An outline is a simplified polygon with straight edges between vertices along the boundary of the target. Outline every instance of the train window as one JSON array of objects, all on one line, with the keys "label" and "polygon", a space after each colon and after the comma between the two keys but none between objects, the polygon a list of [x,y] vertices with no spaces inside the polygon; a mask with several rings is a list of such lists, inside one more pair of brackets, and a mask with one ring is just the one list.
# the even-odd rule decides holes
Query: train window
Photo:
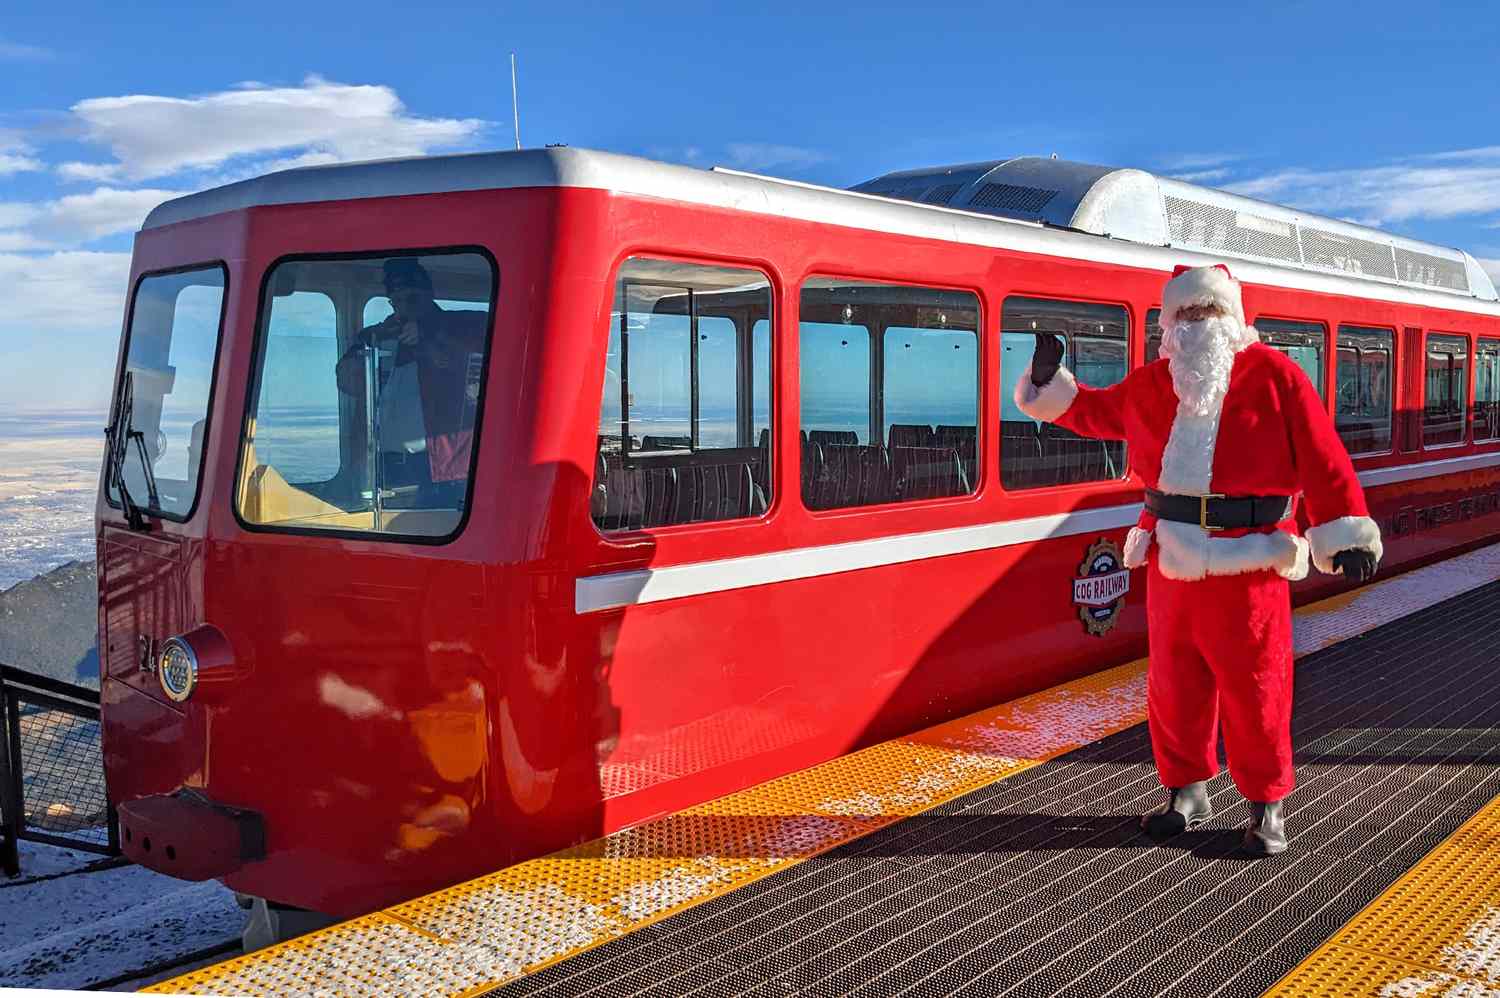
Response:
[{"label": "train window", "polygon": [[870,390],[871,342],[869,329],[862,324],[812,322],[804,318],[800,323],[799,337],[801,414],[801,432],[813,441],[868,445],[871,441],[871,394]]},{"label": "train window", "polygon": [[[129,498],[134,505],[169,519],[185,519],[192,512],[199,489],[201,458],[223,309],[226,275],[224,268],[217,266],[144,277],[137,286],[128,331],[124,375],[114,418],[122,420],[133,441],[121,457],[120,469]],[[108,486],[108,502],[118,507],[121,498],[112,477]],[[128,401],[128,412],[118,411]]]},{"label": "train window", "polygon": [[1302,369],[1316,388],[1320,397],[1326,399],[1326,382],[1324,361],[1327,338],[1326,328],[1323,324],[1264,318],[1258,318],[1253,324],[1260,335],[1260,341],[1286,355]]},{"label": "train window", "polygon": [[1481,338],[1477,342],[1476,365],[1476,381],[1474,411],[1474,435],[1477,440],[1492,440],[1500,437],[1500,340]]},{"label": "train window", "polygon": [[948,497],[972,493],[978,487],[978,299],[973,293],[844,279],[816,278],[805,283],[800,298],[802,496],[809,509],[827,509]]},{"label": "train window", "polygon": [[1426,365],[1424,382],[1423,441],[1425,447],[1450,446],[1464,443],[1466,438],[1468,342],[1465,336],[1428,333],[1426,341]]},{"label": "train window", "polygon": [[249,411],[243,435],[237,511],[247,525],[281,530],[378,534],[426,540],[451,537],[460,529],[467,504],[496,277],[491,260],[473,251],[402,255],[371,255],[288,259],[277,264],[266,278]]},{"label": "train window", "polygon": [[770,455],[771,413],[770,366],[771,286],[764,274],[752,270],[633,257],[620,267],[611,316],[591,508],[592,520],[601,530],[625,530],[762,516],[773,497]]},{"label": "train window", "polygon": [[1145,363],[1149,364],[1159,359],[1163,331],[1160,325],[1161,308],[1152,308],[1145,315]]},{"label": "train window", "polygon": [[1082,383],[1099,388],[1121,382],[1128,370],[1128,312],[1120,306],[1018,297],[1006,298],[1002,313],[1001,416],[1001,479],[1005,488],[1015,490],[1122,478],[1127,472],[1125,442],[1086,439],[1051,423],[1038,423],[1020,411],[1012,398],[1012,388],[1031,362],[1037,332],[1049,332],[1064,337],[1064,363]]},{"label": "train window", "polygon": [[1394,333],[1388,329],[1342,325],[1338,326],[1335,417],[1336,427],[1348,451],[1352,454],[1389,451],[1392,445],[1392,400],[1391,389],[1393,365]]}]

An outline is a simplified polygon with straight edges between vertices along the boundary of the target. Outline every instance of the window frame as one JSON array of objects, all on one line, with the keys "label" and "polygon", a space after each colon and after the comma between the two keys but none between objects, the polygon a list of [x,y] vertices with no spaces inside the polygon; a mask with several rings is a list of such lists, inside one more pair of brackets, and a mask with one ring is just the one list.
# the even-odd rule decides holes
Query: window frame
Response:
[{"label": "window frame", "polygon": [[[740,270],[756,273],[765,281],[769,312],[767,316],[768,378],[767,397],[767,473],[772,490],[761,513],[750,516],[636,527],[602,528],[585,503],[584,516],[598,539],[614,544],[643,536],[666,536],[761,525],[777,514],[784,490],[777,461],[777,429],[780,413],[778,324],[783,307],[783,287],[778,274],[767,262],[726,257],[690,256],[679,250],[658,250],[647,246],[627,247],[615,256],[604,284],[603,315],[603,348],[597,356],[602,368],[607,361],[609,336],[615,331],[612,321],[614,305],[621,286],[621,271],[635,259],[714,269]],[[756,322],[749,322],[743,333],[744,349],[749,351],[751,362],[736,380],[736,391],[742,390],[748,378],[752,386],[745,400],[752,437],[756,436],[753,355]],[[697,319],[693,317],[690,343],[693,359],[689,388],[695,410],[699,394],[697,358]],[[628,379],[628,346],[622,337],[622,373],[621,406],[626,407]],[[591,445],[592,462],[599,458],[597,419]],[[691,464],[702,451],[694,448],[679,453],[688,455]],[[592,468],[588,473],[589,494],[597,484]],[[737,365],[746,358],[741,350],[736,350]],[[599,396],[602,408],[604,383],[601,377]],[[644,286],[661,286],[635,281]],[[726,448],[709,448],[707,453]]]},{"label": "window frame", "polygon": [[[1122,384],[1137,368],[1133,333],[1135,328],[1136,310],[1131,303],[1124,301],[1078,298],[1047,292],[1024,291],[1011,289],[1000,298],[997,342],[999,346],[996,372],[1002,400],[1014,390],[1014,384],[1005,385],[1004,360],[1004,338],[1007,333],[1031,333],[1029,330],[1006,330],[1004,323],[1006,301],[1018,299],[1118,308],[1124,312],[1124,331],[1125,361],[1124,372],[1117,384]],[[1118,442],[1124,447],[1122,473],[1119,477],[1094,479],[1066,483],[1015,487],[1007,487],[1004,482],[1003,438],[996,453],[1000,488],[1008,496],[1048,495],[1059,490],[1074,490],[1086,488],[1118,487],[1131,483],[1133,473],[1128,442],[1122,439]],[[1143,335],[1140,367],[1145,367],[1146,342]],[[1003,414],[1003,405],[996,415],[996,428],[999,433]],[[1151,309],[1140,312],[1143,334],[1145,329],[1145,317]],[[1064,359],[1075,354],[1065,343]],[[1098,439],[1103,443],[1112,442],[1101,438],[1084,438]],[[1115,385],[1087,387],[1108,388]]]},{"label": "window frame", "polygon": [[[251,370],[246,385],[245,407],[238,436],[234,486],[229,492],[231,509],[236,523],[247,532],[436,547],[453,543],[466,531],[472,512],[481,447],[484,416],[491,377],[491,365],[497,328],[501,272],[495,255],[486,247],[474,244],[413,248],[407,247],[326,253],[289,253],[272,259],[261,276],[250,356]],[[241,489],[243,484],[246,431],[258,405],[265,367],[262,349],[267,345],[269,316],[268,294],[272,276],[283,264],[328,262],[467,254],[482,256],[491,269],[491,287],[481,381],[476,404],[473,437],[464,506],[454,530],[445,535],[424,535],[374,531],[282,526],[250,523],[241,514]],[[359,317],[363,314],[364,303],[358,307]]]},{"label": "window frame", "polygon": [[[1246,324],[1255,328],[1257,332],[1257,341],[1272,349],[1278,348],[1267,339],[1265,330],[1261,328],[1261,322],[1266,321],[1319,327],[1322,332],[1322,349],[1320,383],[1314,385],[1326,412],[1332,415],[1335,410],[1333,394],[1329,391],[1331,383],[1330,374],[1334,373],[1336,378],[1336,344],[1330,349],[1330,324],[1322,319],[1299,318],[1291,316],[1271,314],[1260,314],[1255,317],[1254,321]],[[1333,372],[1329,369],[1333,363]],[[1299,363],[1297,368],[1302,369]]]},{"label": "window frame", "polygon": [[[224,333],[230,301],[231,273],[226,261],[221,258],[191,264],[141,273],[132,286],[108,418],[113,421],[127,370],[136,308],[141,287],[147,279],[218,268],[223,276],[223,289],[209,389],[204,418],[204,447],[206,455],[212,427],[214,406],[219,388],[219,369],[224,343]],[[173,514],[154,507],[144,506],[140,510],[148,516],[179,523],[187,523],[195,516],[202,499],[204,477],[209,461],[200,458],[193,500],[186,514]],[[105,504],[111,509],[123,510],[123,503],[111,499],[108,446],[100,475]]]},{"label": "window frame", "polygon": [[[867,512],[883,512],[936,505],[978,501],[986,494],[988,473],[984,432],[984,391],[986,294],[979,288],[913,278],[872,277],[828,270],[813,270],[802,274],[795,287],[787,289],[797,302],[796,323],[797,349],[798,410],[795,415],[800,447],[804,398],[800,389],[802,373],[801,337],[802,315],[802,295],[810,282],[821,280],[969,295],[975,300],[975,327],[972,331],[976,346],[975,393],[975,471],[970,491],[954,495],[912,499],[894,499],[890,502],[818,508],[809,505],[803,490],[801,456],[799,452],[796,495],[801,511],[814,519],[846,516]],[[869,348],[867,367],[868,418],[870,443],[889,450],[885,421],[885,336],[891,328],[912,328],[886,326],[876,330],[860,322],[868,336]]]},{"label": "window frame", "polygon": [[[1466,447],[1472,443],[1472,389],[1475,349],[1472,336],[1467,333],[1429,329],[1421,330],[1421,398],[1418,410],[1421,416],[1420,451],[1446,450]],[[1463,341],[1465,349],[1466,371],[1464,379],[1465,398],[1460,408],[1463,420],[1463,430],[1458,441],[1431,445],[1427,441],[1427,365],[1433,337],[1443,337]]]},{"label": "window frame", "polygon": [[[1473,408],[1478,405],[1477,393],[1478,385],[1479,357],[1485,343],[1493,344],[1496,352],[1500,355],[1500,336],[1494,335],[1476,334],[1473,338],[1473,372],[1474,397],[1469,400],[1470,415],[1470,441],[1476,445],[1490,446],[1500,443],[1500,432],[1493,436],[1478,437],[1478,421],[1473,416]],[[1500,399],[1493,404],[1500,405]]]},{"label": "window frame", "polygon": [[1334,328],[1334,344],[1332,354],[1334,367],[1331,397],[1333,408],[1333,417],[1336,433],[1338,417],[1338,356],[1340,349],[1338,339],[1344,329],[1349,329],[1352,335],[1366,335],[1377,332],[1389,334],[1391,346],[1387,389],[1390,444],[1386,449],[1355,452],[1348,452],[1352,460],[1389,456],[1396,453],[1397,421],[1396,395],[1399,384],[1399,335],[1397,329],[1389,326],[1360,324],[1355,322],[1337,322]]}]

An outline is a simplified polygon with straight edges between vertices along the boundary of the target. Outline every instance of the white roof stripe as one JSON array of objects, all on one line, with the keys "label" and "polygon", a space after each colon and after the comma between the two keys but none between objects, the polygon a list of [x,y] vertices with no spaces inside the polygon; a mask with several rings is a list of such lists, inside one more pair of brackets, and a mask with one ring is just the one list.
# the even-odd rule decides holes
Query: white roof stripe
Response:
[{"label": "white roof stripe", "polygon": [[[148,230],[226,212],[261,206],[468,191],[544,187],[597,189],[956,243],[1162,271],[1177,265],[1224,262],[1225,258],[1174,248],[1149,246],[954,209],[894,201],[889,198],[721,170],[709,171],[605,152],[566,148],[550,148],[309,167],[280,172],[168,201],[151,212],[142,227]],[[1319,274],[1237,259],[1232,261],[1236,276],[1245,282],[1500,317],[1500,304],[1441,292],[1379,284],[1334,274]]]}]

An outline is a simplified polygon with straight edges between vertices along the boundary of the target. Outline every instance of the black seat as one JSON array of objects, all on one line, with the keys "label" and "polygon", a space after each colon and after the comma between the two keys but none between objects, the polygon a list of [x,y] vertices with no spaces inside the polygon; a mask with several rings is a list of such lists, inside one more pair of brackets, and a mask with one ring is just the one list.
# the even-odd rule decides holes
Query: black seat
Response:
[{"label": "black seat", "polygon": [[755,485],[750,463],[726,463],[722,464],[695,464],[678,468],[676,497],[671,522],[675,524],[745,518],[763,513],[766,508],[765,493]]},{"label": "black seat", "polygon": [[647,435],[642,438],[640,450],[645,451],[678,450],[689,450],[692,445],[690,436],[670,436]]},{"label": "black seat", "polygon": [[668,466],[625,467],[619,457],[600,454],[597,459],[595,483],[590,502],[592,516],[601,529],[611,530],[634,529],[663,525],[669,522],[675,500],[677,481],[676,469]]},{"label": "black seat", "polygon": [[889,431],[888,440],[888,446],[893,450],[898,447],[925,448],[935,446],[934,430],[930,425],[920,424],[892,424]]},{"label": "black seat", "polygon": [[952,448],[957,454],[963,467],[971,491],[977,484],[977,426],[967,425],[938,425],[935,434],[936,446]]},{"label": "black seat", "polygon": [[1036,487],[1040,480],[1042,459],[1041,446],[1035,423],[1028,420],[1012,421],[1008,420],[1001,423],[1001,465],[1003,482],[1007,488],[1016,489]]},{"label": "black seat", "polygon": [[857,445],[859,441],[857,432],[852,430],[847,431],[823,430],[807,430],[808,440],[821,445]]},{"label": "black seat", "polygon": [[970,490],[957,453],[953,449],[945,447],[896,447],[891,450],[891,461],[897,496],[903,500],[927,499],[967,494]]},{"label": "black seat", "polygon": [[894,501],[895,497],[889,460],[883,447],[860,445],[820,445],[820,460],[816,476],[803,492],[809,508],[826,509],[875,504]]}]

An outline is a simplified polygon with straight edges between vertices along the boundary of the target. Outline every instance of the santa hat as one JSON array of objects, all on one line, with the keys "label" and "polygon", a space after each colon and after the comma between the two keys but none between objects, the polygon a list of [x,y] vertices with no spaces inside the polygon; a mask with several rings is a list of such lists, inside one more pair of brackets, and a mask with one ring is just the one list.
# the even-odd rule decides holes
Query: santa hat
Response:
[{"label": "santa hat", "polygon": [[1217,264],[1212,266],[1192,267],[1181,265],[1174,269],[1173,277],[1165,284],[1160,324],[1164,329],[1174,322],[1178,310],[1196,305],[1215,306],[1244,325],[1244,316],[1239,283],[1234,279],[1225,265]]}]

